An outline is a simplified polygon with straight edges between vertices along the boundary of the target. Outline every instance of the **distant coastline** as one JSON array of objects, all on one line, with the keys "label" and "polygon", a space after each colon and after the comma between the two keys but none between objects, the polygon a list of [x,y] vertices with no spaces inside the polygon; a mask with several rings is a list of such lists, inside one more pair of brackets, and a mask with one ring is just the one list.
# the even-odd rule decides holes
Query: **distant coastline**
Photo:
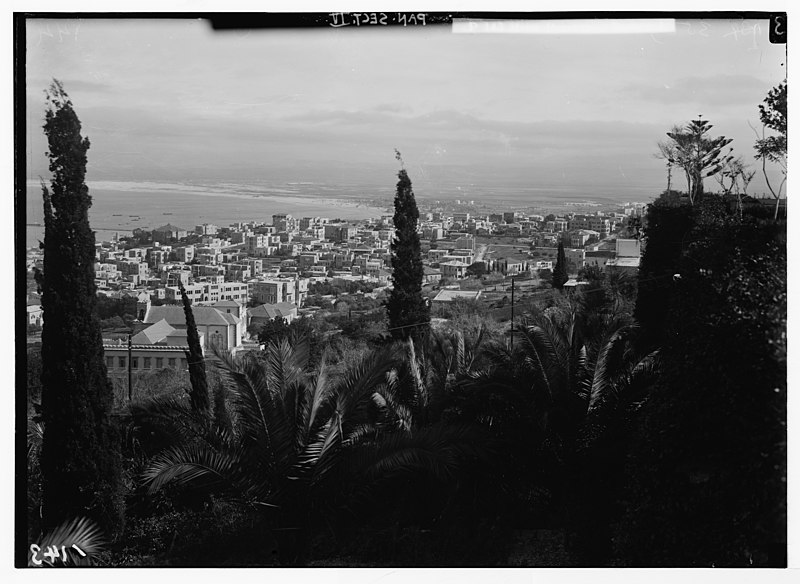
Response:
[{"label": "distant coastline", "polygon": [[[264,189],[248,193],[227,188],[147,182],[140,183],[103,181],[88,183],[93,202],[90,212],[90,223],[95,231],[109,233],[130,234],[135,228],[150,229],[169,223],[191,230],[197,225],[209,222],[223,227],[235,222],[257,220],[270,223],[272,214],[285,213],[301,216],[322,216],[354,220],[380,216],[386,213],[388,208],[366,205],[361,201],[329,196],[314,196],[310,192],[278,194],[271,193]],[[28,181],[26,191],[26,247],[36,247],[43,236],[43,210],[39,181]],[[246,185],[235,185],[239,188]]]},{"label": "distant coastline", "polygon": [[[94,230],[111,236],[115,231],[124,236],[136,228],[151,229],[169,223],[191,230],[197,225],[207,223],[225,226],[235,222],[256,220],[270,223],[272,214],[287,213],[297,216],[316,216],[357,220],[376,217],[393,212],[393,185],[378,187],[328,184],[309,182],[259,183],[170,183],[151,181],[87,181],[94,202],[90,210],[90,221]],[[618,206],[633,196],[606,195],[586,189],[562,187],[499,187],[483,197],[472,184],[464,187],[452,187],[435,193],[417,194],[421,209],[437,207],[437,200],[443,208],[462,204],[492,211],[533,209],[557,212],[563,209],[577,211],[581,208],[593,209]],[[29,180],[26,186],[26,247],[35,247],[43,237],[41,187],[39,181]]]}]

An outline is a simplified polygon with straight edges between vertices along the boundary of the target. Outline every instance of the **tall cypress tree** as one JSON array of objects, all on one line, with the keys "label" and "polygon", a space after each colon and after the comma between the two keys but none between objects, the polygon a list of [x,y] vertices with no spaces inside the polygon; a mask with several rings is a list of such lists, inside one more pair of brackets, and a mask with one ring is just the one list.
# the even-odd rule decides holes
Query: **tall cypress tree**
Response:
[{"label": "tall cypress tree", "polygon": [[564,285],[568,280],[568,278],[565,253],[563,245],[563,241],[559,241],[556,264],[554,267],[552,277],[552,286],[557,289],[562,289]]},{"label": "tall cypress tree", "polygon": [[[421,258],[420,241],[417,229],[419,214],[412,188],[412,184],[405,169],[399,170],[394,205],[394,218],[395,236],[390,247],[393,272],[392,276],[393,288],[387,302],[387,309],[390,330],[394,339],[406,339],[412,336],[416,336],[425,330],[425,324],[430,323],[430,310],[421,292],[424,272]],[[398,151],[397,158],[402,161]]]},{"label": "tall cypress tree", "polygon": [[50,190],[42,182],[44,205],[44,267],[42,281],[42,304],[45,317],[42,335],[42,417],[45,429],[41,454],[43,528],[49,528],[67,519],[86,516],[94,520],[112,537],[122,528],[123,510],[121,495],[121,459],[118,439],[110,419],[113,402],[112,388],[107,378],[99,321],[96,311],[96,288],[94,279],[95,237],[89,225],[88,211],[92,203],[85,180],[89,140],[81,136],[81,124],[70,100],[59,81],[54,80],[46,94],[47,104],[44,128],[48,141],[51,178]]},{"label": "tall cypress tree", "polygon": [[207,381],[204,358],[190,301],[182,282],[179,282],[181,297],[187,328],[187,338],[189,350],[185,352],[187,358],[191,385],[191,401],[193,409],[198,412],[208,412],[210,404],[208,385]]}]

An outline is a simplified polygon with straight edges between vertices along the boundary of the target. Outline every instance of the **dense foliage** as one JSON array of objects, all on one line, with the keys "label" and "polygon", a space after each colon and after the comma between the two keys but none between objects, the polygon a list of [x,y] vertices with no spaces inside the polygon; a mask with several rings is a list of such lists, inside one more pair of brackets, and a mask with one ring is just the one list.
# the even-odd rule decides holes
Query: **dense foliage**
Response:
[{"label": "dense foliage", "polygon": [[86,516],[96,521],[110,536],[118,533],[124,519],[120,495],[120,452],[110,419],[112,392],[107,379],[96,302],[94,275],[95,239],[87,217],[91,199],[85,181],[88,139],[81,136],[81,125],[70,100],[59,82],[54,80],[47,94],[48,106],[44,128],[48,141],[52,180],[49,188],[43,185],[45,234],[42,303],[45,319],[42,335],[42,420],[44,427],[44,439],[41,451],[42,498],[42,528],[53,528],[64,521]]},{"label": "dense foliage", "polygon": [[[621,526],[620,553],[635,565],[733,566],[782,565],[785,560],[786,523],[786,263],[785,226],[764,219],[761,212],[746,213],[742,219],[719,199],[707,199],[694,209],[651,206],[647,220],[647,273],[643,269],[638,312],[647,327],[661,327],[663,372],[637,417],[628,469],[627,514]],[[649,289],[644,280],[660,273],[676,275],[664,280],[669,293]],[[673,220],[672,229],[664,229],[664,215]],[[655,293],[663,297],[660,305],[653,300]]]},{"label": "dense foliage", "polygon": [[[770,136],[763,136],[755,142],[756,160],[762,160],[762,172],[768,188],[776,201],[774,216],[777,220],[779,209],[779,203],[786,180],[787,168],[788,141],[787,137],[788,127],[788,113],[787,109],[788,97],[788,83],[784,80],[781,84],[771,89],[763,103],[759,105],[759,116],[764,128],[771,130],[774,134]],[[773,163],[779,167],[783,177],[777,187],[773,185],[769,178],[766,167],[767,162]]]},{"label": "dense foliage", "polygon": [[644,230],[644,250],[640,265],[638,291],[634,316],[643,329],[645,341],[657,345],[663,340],[668,321],[667,315],[672,303],[675,281],[679,278],[678,265],[684,251],[692,242],[693,212],[692,208],[667,195],[663,195],[648,207]]},{"label": "dense foliage", "polygon": [[369,293],[373,291],[377,286],[376,284],[368,281],[364,281],[340,280],[332,279],[328,281],[320,281],[310,284],[308,292],[308,296],[319,295],[332,295],[336,296],[342,294],[355,294],[360,292]]}]

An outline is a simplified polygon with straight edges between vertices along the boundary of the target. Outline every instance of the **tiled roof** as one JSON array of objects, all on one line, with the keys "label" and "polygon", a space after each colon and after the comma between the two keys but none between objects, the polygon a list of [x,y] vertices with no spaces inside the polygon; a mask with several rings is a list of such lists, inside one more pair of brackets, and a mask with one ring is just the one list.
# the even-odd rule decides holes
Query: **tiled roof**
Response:
[{"label": "tiled roof", "polygon": [[287,303],[278,303],[276,304],[264,304],[248,309],[248,315],[252,318],[267,318],[272,319],[277,316],[284,317],[292,313],[296,308],[295,304]]},{"label": "tiled roof", "polygon": [[[216,308],[205,306],[193,306],[192,309],[196,325],[201,326],[217,325],[225,326],[238,323],[241,320],[233,314],[223,313]],[[146,315],[144,321],[146,324],[155,323],[162,319],[177,328],[182,328],[186,326],[185,318],[183,307],[179,306],[151,306]]]},{"label": "tiled roof", "polygon": [[[132,344],[131,349],[134,350],[142,350],[168,352],[184,352],[190,349],[188,345],[162,345],[140,344]],[[115,350],[127,353],[128,347],[126,342],[124,343],[118,343],[114,344],[110,343],[104,343],[103,346],[105,352]]]},{"label": "tiled roof", "polygon": [[131,338],[131,342],[135,344],[153,344],[162,340],[176,329],[165,320],[161,319],[150,326],[142,330]]}]

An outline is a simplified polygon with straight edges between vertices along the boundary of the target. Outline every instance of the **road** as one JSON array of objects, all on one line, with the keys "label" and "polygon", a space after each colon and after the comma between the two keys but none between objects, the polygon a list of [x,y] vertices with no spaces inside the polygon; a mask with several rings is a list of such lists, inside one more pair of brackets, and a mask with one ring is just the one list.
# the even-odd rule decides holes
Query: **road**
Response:
[{"label": "road", "polygon": [[483,261],[483,258],[488,248],[488,244],[479,244],[474,258],[474,262],[478,262]]}]

